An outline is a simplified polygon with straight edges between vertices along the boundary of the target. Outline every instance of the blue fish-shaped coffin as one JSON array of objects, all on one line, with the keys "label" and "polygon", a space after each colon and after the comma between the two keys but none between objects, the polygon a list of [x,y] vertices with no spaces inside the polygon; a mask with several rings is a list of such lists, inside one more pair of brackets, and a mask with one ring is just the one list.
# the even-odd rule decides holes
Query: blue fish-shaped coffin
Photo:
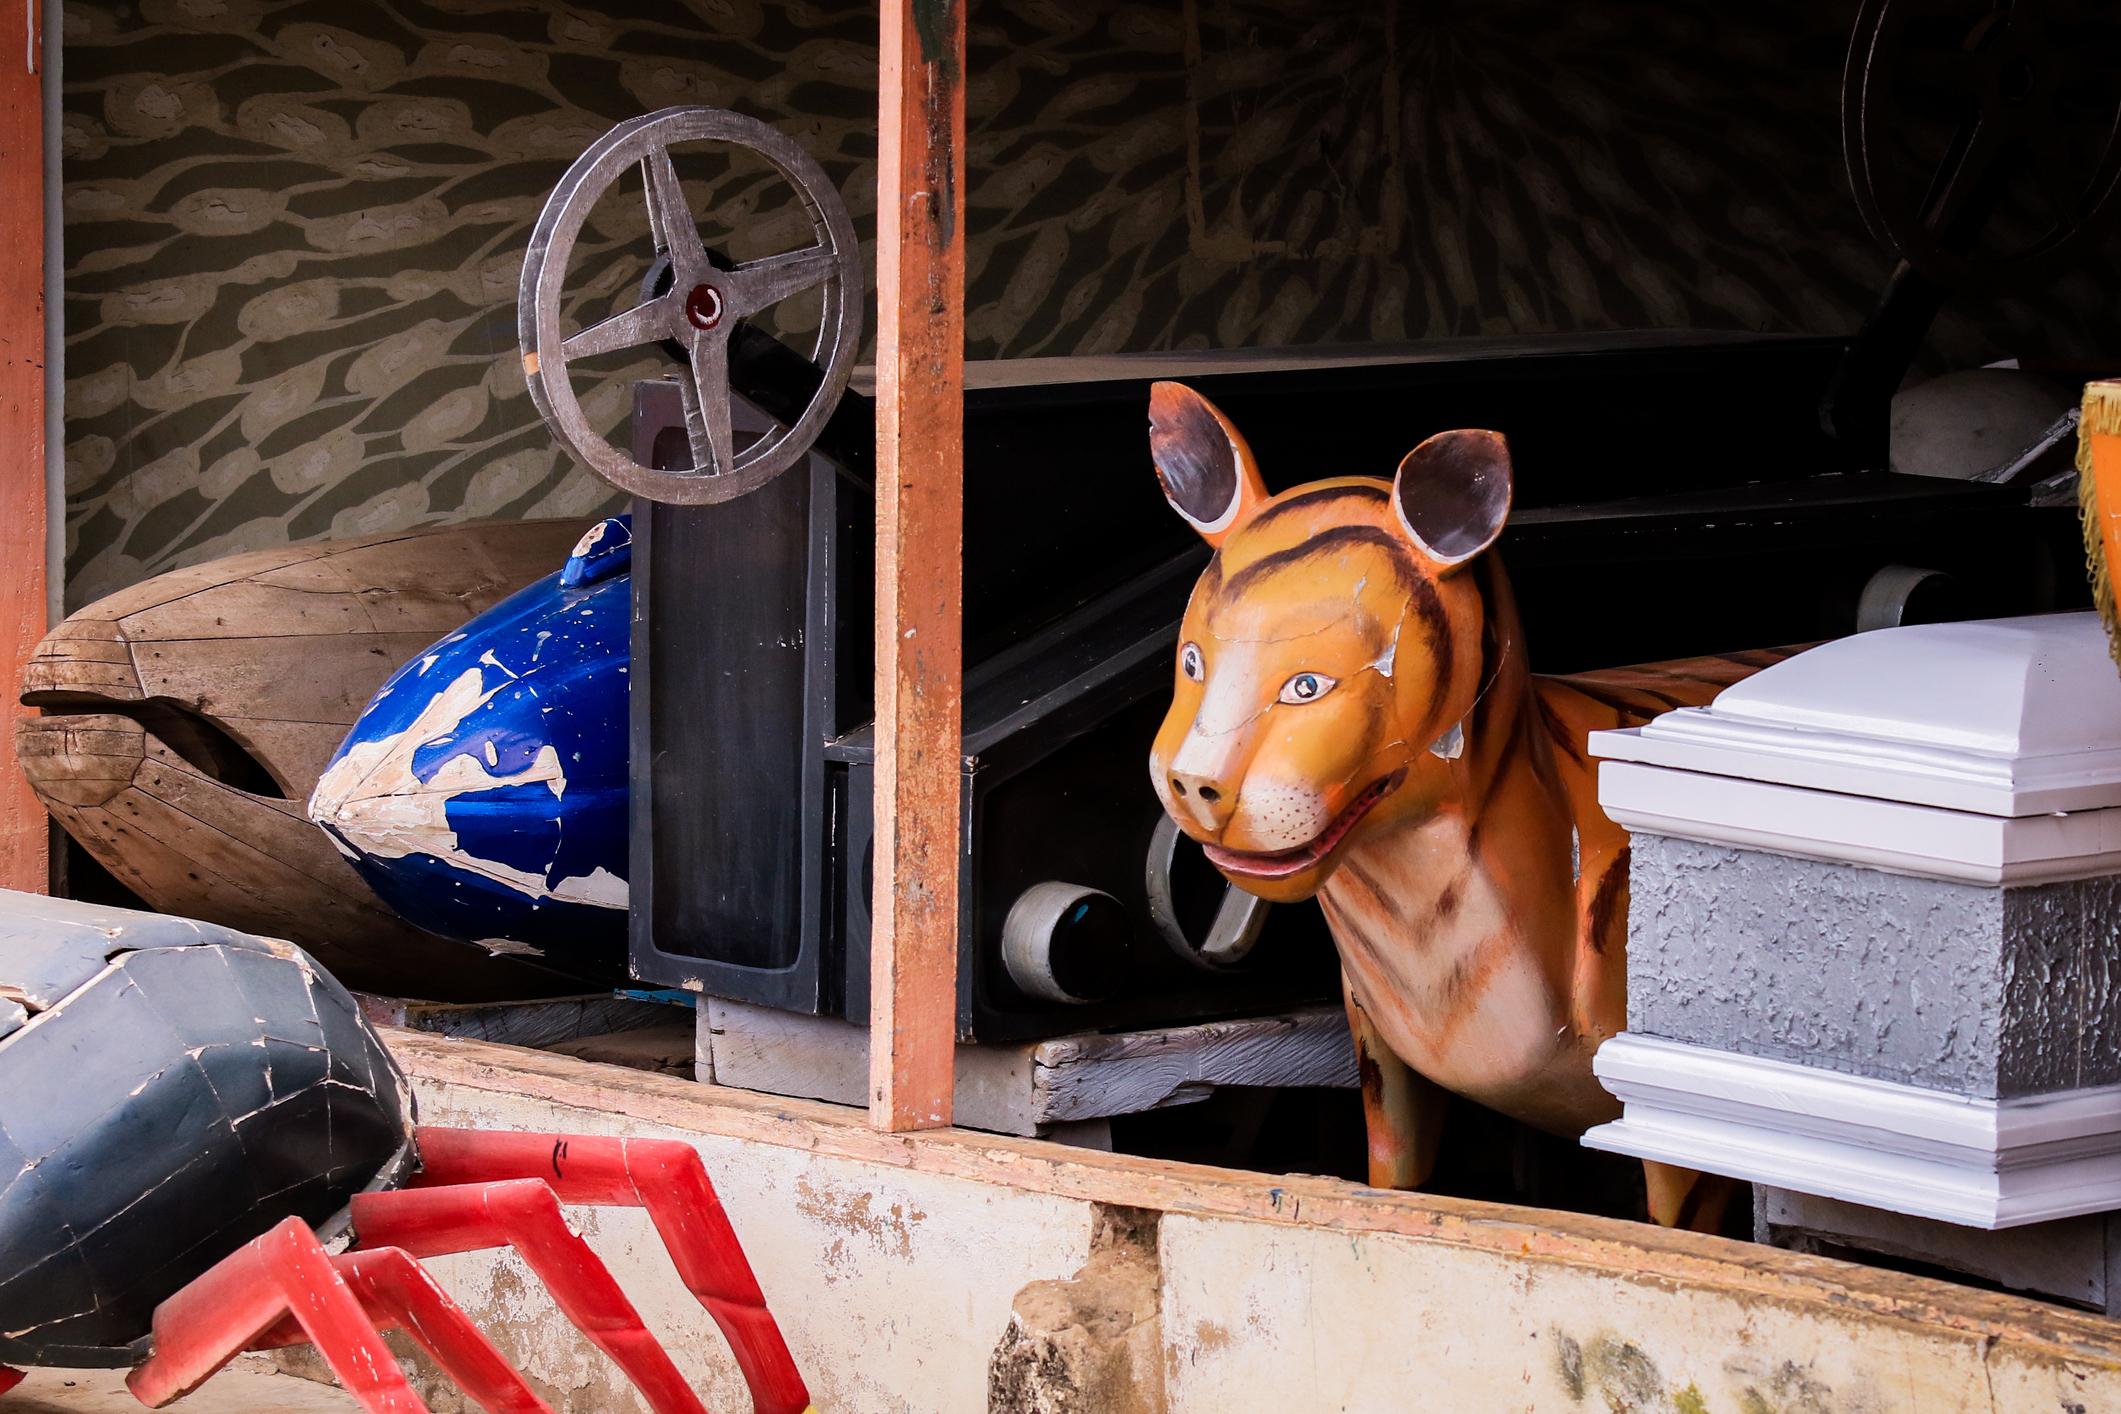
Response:
[{"label": "blue fish-shaped coffin", "polygon": [[631,536],[627,518],[611,518],[589,529],[563,569],[496,605],[398,670],[378,692],[327,766],[309,802],[309,812],[386,903],[419,927],[498,950],[537,954],[554,967],[595,977],[622,976],[627,893],[628,695]]}]

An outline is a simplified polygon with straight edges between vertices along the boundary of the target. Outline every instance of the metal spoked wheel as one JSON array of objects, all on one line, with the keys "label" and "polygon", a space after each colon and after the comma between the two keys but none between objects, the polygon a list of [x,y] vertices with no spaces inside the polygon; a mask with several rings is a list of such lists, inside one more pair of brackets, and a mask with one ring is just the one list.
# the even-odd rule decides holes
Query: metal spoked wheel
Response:
[{"label": "metal spoked wheel", "polygon": [[2121,13],[2110,0],[1863,0],[1844,78],[1842,110],[1844,149],[1856,200],[1872,233],[1915,269],[1945,288],[2000,287],[2039,279],[2081,248],[2121,181]]},{"label": "metal spoked wheel", "polygon": [[[519,292],[519,335],[526,378],[533,401],[559,440],[601,477],[621,489],[656,501],[687,505],[723,503],[754,490],[794,464],[811,446],[846,386],[860,335],[861,283],[857,241],[847,212],[823,172],[797,143],[765,124],[723,109],[671,108],[620,125],[584,152],[553,191],[531,235]],[[670,153],[673,144],[718,141],[763,157],[794,189],[811,221],[813,246],[722,269],[713,264],[682,191]],[[587,357],[663,342],[677,345],[689,364],[680,382],[692,459],[689,469],[661,470],[642,465],[590,427],[572,386],[568,365]],[[562,333],[561,313],[570,258],[590,210],[625,172],[637,166],[642,172],[649,227],[658,256],[668,262],[672,277],[668,291],[570,335]],[[820,288],[823,307],[812,361],[824,381],[799,415],[739,451],[732,428],[729,345],[735,327],[788,297]]]}]

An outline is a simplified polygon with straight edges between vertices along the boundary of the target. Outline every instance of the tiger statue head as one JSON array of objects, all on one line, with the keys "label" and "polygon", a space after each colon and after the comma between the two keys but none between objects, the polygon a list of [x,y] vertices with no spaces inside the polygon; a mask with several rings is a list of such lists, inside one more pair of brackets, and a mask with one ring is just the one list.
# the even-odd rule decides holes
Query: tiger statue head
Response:
[{"label": "tiger statue head", "polygon": [[1404,457],[1393,480],[1351,477],[1309,481],[1270,498],[1245,438],[1207,398],[1168,381],[1151,390],[1149,439],[1156,472],[1169,504],[1216,550],[1190,598],[1178,642],[1173,703],[1151,749],[1150,774],[1165,809],[1231,883],[1272,902],[1311,898],[1359,842],[1444,807],[1453,794],[1453,765],[1465,750],[1464,722],[1483,689],[1483,638],[1489,606],[1476,576],[1462,573],[1498,537],[1510,508],[1511,464],[1504,438],[1493,431],[1461,430],[1433,435]]}]

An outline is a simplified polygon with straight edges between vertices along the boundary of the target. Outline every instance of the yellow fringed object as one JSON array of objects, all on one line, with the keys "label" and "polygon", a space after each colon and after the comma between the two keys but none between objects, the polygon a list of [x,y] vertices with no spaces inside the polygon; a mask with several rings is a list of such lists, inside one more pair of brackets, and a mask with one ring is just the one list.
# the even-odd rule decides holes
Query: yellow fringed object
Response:
[{"label": "yellow fringed object", "polygon": [[2121,381],[2103,381],[2087,384],[2083,398],[2077,450],[2078,489],[2087,564],[2096,603],[2107,630],[2110,651],[2121,668],[2121,611],[2117,611],[2114,593],[2114,569],[2121,564]]}]

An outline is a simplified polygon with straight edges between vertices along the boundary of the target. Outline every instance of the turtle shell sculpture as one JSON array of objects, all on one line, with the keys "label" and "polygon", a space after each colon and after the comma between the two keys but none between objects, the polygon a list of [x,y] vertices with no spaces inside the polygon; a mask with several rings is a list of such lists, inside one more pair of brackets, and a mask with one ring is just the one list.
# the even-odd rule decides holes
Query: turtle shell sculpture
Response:
[{"label": "turtle shell sculpture", "polygon": [[0,900],[0,1175],[0,1347],[0,1363],[75,1367],[129,1365],[142,1358],[155,1306],[233,1250],[292,1216],[330,1238],[354,1194],[401,1180],[414,1166],[413,1105],[408,1085],[349,995],[296,947],[211,924],[8,893]]},{"label": "turtle shell sculpture", "polygon": [[127,1384],[144,1405],[158,1408],[193,1391],[242,1351],[310,1343],[363,1409],[401,1414],[425,1409],[380,1333],[399,1327],[481,1408],[551,1414],[547,1405],[416,1259],[511,1245],[548,1285],[563,1313],[627,1375],[656,1414],[702,1414],[703,1406],[591,1246],[570,1226],[562,1204],[645,1208],[686,1284],[718,1324],[762,1414],[799,1414],[809,1396],[697,1152],[684,1142],[419,1127],[411,1088],[350,994],[295,946],[205,923],[0,891],[0,1395],[22,1380],[21,1366],[133,1366]]}]

